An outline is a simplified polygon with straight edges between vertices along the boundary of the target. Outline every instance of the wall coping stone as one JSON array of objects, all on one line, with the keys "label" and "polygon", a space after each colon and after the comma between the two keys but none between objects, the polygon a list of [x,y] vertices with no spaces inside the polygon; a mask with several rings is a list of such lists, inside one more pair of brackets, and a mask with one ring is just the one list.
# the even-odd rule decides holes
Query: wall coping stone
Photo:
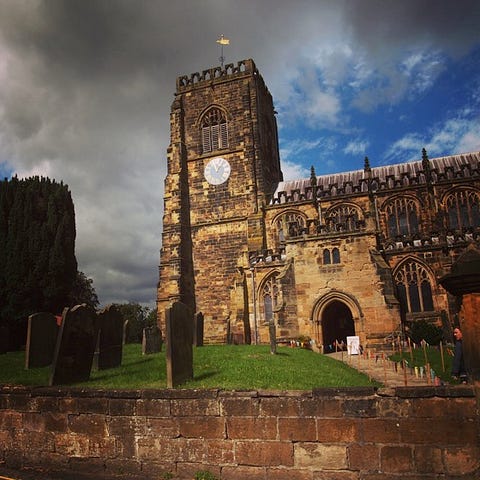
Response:
[{"label": "wall coping stone", "polygon": [[449,398],[476,397],[475,388],[469,385],[417,386],[407,387],[384,388],[370,387],[325,387],[308,390],[232,390],[210,389],[117,389],[111,390],[107,389],[64,387],[39,387],[8,385],[0,385],[0,395],[29,395],[33,397],[46,396],[89,398],[142,399],[213,399],[227,397],[256,398],[270,398],[289,397],[293,398],[338,397],[350,397],[393,396],[401,398],[427,398],[438,397]]}]

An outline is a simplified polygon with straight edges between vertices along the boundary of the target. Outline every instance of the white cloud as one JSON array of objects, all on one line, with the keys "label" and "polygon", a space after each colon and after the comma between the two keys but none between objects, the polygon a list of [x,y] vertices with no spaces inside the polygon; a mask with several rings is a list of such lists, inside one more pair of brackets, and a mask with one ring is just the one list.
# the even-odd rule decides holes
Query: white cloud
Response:
[{"label": "white cloud", "polygon": [[401,67],[402,73],[406,75],[409,80],[409,89],[412,95],[422,93],[430,88],[434,83],[439,74],[443,71],[445,67],[444,60],[439,52],[423,52],[415,52],[410,55],[402,62]]},{"label": "white cloud", "polygon": [[[409,133],[392,144],[385,154],[385,158],[386,162],[401,162],[416,159],[418,159],[422,148],[426,148],[429,156],[441,155],[445,152],[456,153],[463,153],[480,150],[480,118],[471,116],[464,118],[461,114],[442,122],[435,123],[424,135],[417,133]],[[468,112],[466,109],[463,113]]]},{"label": "white cloud", "polygon": [[303,166],[303,165],[286,160],[282,160],[281,164],[284,180],[285,181],[293,180],[297,179],[306,178],[310,176],[310,171]]},{"label": "white cloud", "polygon": [[364,140],[356,139],[356,140],[349,142],[343,150],[344,153],[349,154],[356,155],[361,154],[365,154],[370,144],[368,141]]}]

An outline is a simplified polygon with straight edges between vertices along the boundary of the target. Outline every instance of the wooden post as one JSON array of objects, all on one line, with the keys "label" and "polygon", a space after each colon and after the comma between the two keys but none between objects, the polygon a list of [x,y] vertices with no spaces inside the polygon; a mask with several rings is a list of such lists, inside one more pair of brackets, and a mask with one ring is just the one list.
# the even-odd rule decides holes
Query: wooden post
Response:
[{"label": "wooden post", "polygon": [[441,359],[442,367],[442,371],[445,372],[445,367],[444,354],[443,347],[443,343],[441,340],[440,345]]}]

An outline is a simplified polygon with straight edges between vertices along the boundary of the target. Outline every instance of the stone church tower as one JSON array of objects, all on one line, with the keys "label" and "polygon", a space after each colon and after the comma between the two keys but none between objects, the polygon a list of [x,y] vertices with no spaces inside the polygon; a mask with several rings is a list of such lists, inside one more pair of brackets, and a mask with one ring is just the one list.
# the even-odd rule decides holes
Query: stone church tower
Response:
[{"label": "stone church tower", "polygon": [[265,249],[265,229],[262,210],[282,179],[278,149],[277,128],[272,98],[252,60],[210,69],[177,79],[177,88],[171,110],[171,141],[168,151],[168,170],[165,187],[163,231],[158,296],[159,327],[164,331],[164,309],[173,301],[179,300],[204,314],[206,340],[214,342],[225,342],[230,323],[239,321],[248,328],[248,311],[242,307],[248,302],[246,298],[241,298],[241,312],[232,312],[232,289],[248,259],[248,252]]},{"label": "stone church tower", "polygon": [[345,341],[348,336],[357,336],[365,348],[384,348],[386,339],[400,335],[415,322],[422,321],[442,326],[447,337],[460,314],[457,301],[443,289],[438,279],[449,273],[452,263],[472,244],[478,248],[480,240],[480,152],[429,159],[426,150],[418,161],[372,168],[367,157],[358,170],[317,177],[313,166],[309,178],[283,181],[279,158],[276,121],[272,98],[252,59],[179,77],[171,113],[171,141],[168,151],[168,169],[165,184],[163,231],[157,302],[160,328],[164,331],[166,308],[174,301],[181,301],[204,315],[206,343],[269,343],[269,327],[275,324],[278,341],[308,337],[321,349],[328,352],[337,341]]}]

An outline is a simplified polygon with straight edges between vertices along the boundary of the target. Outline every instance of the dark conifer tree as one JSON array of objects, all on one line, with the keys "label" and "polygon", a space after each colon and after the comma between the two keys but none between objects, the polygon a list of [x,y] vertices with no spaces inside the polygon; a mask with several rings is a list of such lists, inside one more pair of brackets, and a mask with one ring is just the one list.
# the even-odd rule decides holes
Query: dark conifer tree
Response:
[{"label": "dark conifer tree", "polygon": [[75,253],[75,220],[73,200],[67,186],[45,178],[36,177],[23,180],[14,177],[0,181],[0,325],[9,325],[10,331],[20,324],[24,324],[28,315],[40,311],[59,313],[73,300],[78,274]]}]

